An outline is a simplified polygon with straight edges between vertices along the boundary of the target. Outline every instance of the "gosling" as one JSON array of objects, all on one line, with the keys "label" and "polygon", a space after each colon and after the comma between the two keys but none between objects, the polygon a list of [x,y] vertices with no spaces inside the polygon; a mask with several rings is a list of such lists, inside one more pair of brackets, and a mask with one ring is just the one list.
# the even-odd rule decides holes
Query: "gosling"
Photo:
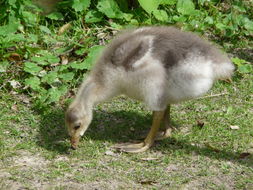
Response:
[{"label": "gosling", "polygon": [[71,140],[72,148],[76,149],[79,143],[80,137],[84,134],[91,122],[93,117],[92,109],[97,104],[118,95],[124,94],[130,97],[143,102],[149,109],[153,111],[153,119],[151,129],[142,143],[125,143],[117,144],[113,147],[122,151],[136,153],[145,151],[151,147],[156,139],[163,139],[169,137],[171,132],[170,115],[170,105],[202,96],[205,93],[211,88],[215,80],[220,79],[229,79],[233,73],[234,67],[229,58],[218,49],[209,43],[192,33],[181,31],[173,27],[143,27],[137,29],[125,30],[113,40],[104,50],[94,66],[88,78],[82,84],[76,97],[67,110],[65,120]]}]

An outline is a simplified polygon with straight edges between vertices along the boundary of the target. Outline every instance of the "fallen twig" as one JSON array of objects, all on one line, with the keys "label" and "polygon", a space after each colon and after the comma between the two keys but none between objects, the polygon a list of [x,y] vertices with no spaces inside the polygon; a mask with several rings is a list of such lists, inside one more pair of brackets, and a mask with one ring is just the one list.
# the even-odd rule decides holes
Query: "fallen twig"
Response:
[{"label": "fallen twig", "polygon": [[214,94],[202,97],[196,98],[198,99],[202,99],[214,97],[225,95],[229,94],[226,92],[227,93]]}]

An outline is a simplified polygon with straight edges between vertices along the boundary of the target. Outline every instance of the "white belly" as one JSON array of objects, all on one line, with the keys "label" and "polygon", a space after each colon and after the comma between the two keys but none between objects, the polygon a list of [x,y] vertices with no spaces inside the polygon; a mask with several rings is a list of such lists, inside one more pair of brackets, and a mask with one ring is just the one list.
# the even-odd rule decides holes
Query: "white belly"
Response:
[{"label": "white belly", "polygon": [[183,62],[175,67],[169,72],[168,83],[168,99],[170,103],[174,103],[185,100],[190,99],[201,96],[205,93],[212,87],[214,78],[213,75],[212,62],[199,57],[195,57],[197,58],[191,58],[187,59]]}]

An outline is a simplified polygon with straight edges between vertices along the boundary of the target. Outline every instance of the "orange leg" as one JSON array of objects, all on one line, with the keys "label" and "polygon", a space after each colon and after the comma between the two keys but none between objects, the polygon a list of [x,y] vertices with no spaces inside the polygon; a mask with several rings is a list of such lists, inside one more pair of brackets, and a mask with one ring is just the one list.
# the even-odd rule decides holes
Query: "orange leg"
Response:
[{"label": "orange leg", "polygon": [[161,126],[161,131],[160,129],[156,136],[155,140],[160,140],[168,138],[170,135],[171,137],[172,130],[173,128],[170,121],[170,104],[165,111],[164,117],[163,118],[163,122]]},{"label": "orange leg", "polygon": [[115,148],[121,150],[119,151],[135,153],[143,152],[150,148],[154,143],[156,136],[162,121],[164,117],[165,111],[154,111],[153,114],[153,119],[152,126],[147,136],[143,142],[139,143],[125,143],[117,144],[113,147]]}]

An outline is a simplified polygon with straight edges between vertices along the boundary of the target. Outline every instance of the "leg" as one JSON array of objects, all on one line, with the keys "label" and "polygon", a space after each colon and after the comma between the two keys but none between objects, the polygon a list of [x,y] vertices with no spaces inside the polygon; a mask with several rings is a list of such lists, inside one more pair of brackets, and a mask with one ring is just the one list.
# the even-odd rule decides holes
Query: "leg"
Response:
[{"label": "leg", "polygon": [[170,106],[169,104],[166,110],[163,118],[163,122],[161,126],[161,130],[159,130],[158,134],[156,136],[155,140],[161,140],[169,137],[170,136],[171,136],[172,129],[173,129],[170,122]]},{"label": "leg", "polygon": [[129,143],[124,143],[115,145],[114,148],[121,150],[121,151],[134,153],[143,152],[150,148],[153,144],[157,133],[159,129],[161,123],[164,116],[165,111],[154,111],[153,114],[153,119],[152,126],[147,136],[144,141],[144,142],[139,143],[135,144]]}]

